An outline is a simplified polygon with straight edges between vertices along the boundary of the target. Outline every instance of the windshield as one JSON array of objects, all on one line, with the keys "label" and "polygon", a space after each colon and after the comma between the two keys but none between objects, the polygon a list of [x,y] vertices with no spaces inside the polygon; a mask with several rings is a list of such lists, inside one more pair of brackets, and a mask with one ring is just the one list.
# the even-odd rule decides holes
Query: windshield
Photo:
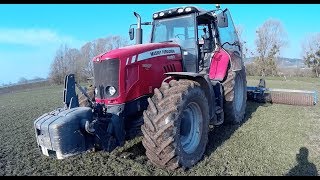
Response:
[{"label": "windshield", "polygon": [[152,36],[152,41],[153,43],[170,41],[178,43],[183,49],[195,48],[195,21],[193,13],[188,15],[171,18],[156,20],[155,19],[154,24]]}]

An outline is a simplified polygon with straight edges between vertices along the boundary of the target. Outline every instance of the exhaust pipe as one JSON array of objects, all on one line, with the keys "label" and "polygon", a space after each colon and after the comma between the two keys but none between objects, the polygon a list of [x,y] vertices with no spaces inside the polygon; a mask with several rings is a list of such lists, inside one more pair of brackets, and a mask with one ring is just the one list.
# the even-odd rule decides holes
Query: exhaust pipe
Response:
[{"label": "exhaust pipe", "polygon": [[137,18],[138,22],[137,22],[136,37],[136,44],[142,44],[142,36],[141,21],[141,17],[138,13],[134,12],[134,14]]}]

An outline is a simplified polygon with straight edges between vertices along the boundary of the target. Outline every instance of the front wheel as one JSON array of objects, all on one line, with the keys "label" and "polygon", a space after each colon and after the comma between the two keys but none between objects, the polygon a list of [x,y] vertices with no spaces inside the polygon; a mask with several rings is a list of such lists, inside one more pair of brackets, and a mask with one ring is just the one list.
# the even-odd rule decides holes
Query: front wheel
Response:
[{"label": "front wheel", "polygon": [[146,150],[146,154],[150,161],[157,166],[173,170],[179,167],[189,168],[198,162],[202,157],[206,148],[208,139],[209,119],[209,111],[207,99],[199,83],[191,80],[173,80],[168,83],[164,82],[160,89],[155,89],[153,97],[148,99],[149,105],[146,111],[144,111],[144,125],[142,125],[143,139],[142,143]]}]

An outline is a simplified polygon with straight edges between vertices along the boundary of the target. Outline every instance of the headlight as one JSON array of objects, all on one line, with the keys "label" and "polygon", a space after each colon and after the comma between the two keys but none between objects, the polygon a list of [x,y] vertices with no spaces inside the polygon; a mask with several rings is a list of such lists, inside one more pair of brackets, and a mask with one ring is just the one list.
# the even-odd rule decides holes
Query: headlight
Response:
[{"label": "headlight", "polygon": [[191,8],[189,7],[185,9],[185,12],[190,12],[191,10]]},{"label": "headlight", "polygon": [[182,13],[183,11],[182,7],[181,9],[180,7],[177,11],[178,13]]},{"label": "headlight", "polygon": [[95,89],[95,95],[99,94],[98,93],[98,89],[96,87]]},{"label": "headlight", "polygon": [[112,96],[116,93],[116,88],[112,86],[108,86],[107,85],[106,90],[107,95]]},{"label": "headlight", "polygon": [[154,14],[153,17],[153,18],[157,18],[158,16],[158,14]]},{"label": "headlight", "polygon": [[160,12],[159,15],[160,16],[164,16],[164,12]]}]

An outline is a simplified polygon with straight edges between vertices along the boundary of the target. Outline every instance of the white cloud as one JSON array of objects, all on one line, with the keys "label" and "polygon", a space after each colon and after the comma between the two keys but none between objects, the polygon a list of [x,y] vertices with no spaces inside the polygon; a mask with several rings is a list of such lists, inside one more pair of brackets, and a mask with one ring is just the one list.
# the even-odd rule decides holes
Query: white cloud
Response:
[{"label": "white cloud", "polygon": [[[16,82],[20,77],[24,77],[28,79],[32,78],[36,76],[43,77],[47,77],[49,72],[49,68],[55,53],[58,48],[62,44],[66,43],[69,47],[74,48],[80,48],[87,41],[80,40],[74,37],[68,35],[62,34],[50,29],[40,29],[30,28],[26,29],[18,28],[4,28],[0,27],[0,83]],[[19,47],[19,45],[24,45],[24,47]]]},{"label": "white cloud", "polygon": [[79,48],[81,45],[85,42],[74,38],[70,36],[58,34],[58,33],[52,30],[48,29],[32,29],[4,28],[0,28],[0,44],[26,45],[33,46],[54,45],[58,45],[64,43],[66,43],[73,47]]}]

